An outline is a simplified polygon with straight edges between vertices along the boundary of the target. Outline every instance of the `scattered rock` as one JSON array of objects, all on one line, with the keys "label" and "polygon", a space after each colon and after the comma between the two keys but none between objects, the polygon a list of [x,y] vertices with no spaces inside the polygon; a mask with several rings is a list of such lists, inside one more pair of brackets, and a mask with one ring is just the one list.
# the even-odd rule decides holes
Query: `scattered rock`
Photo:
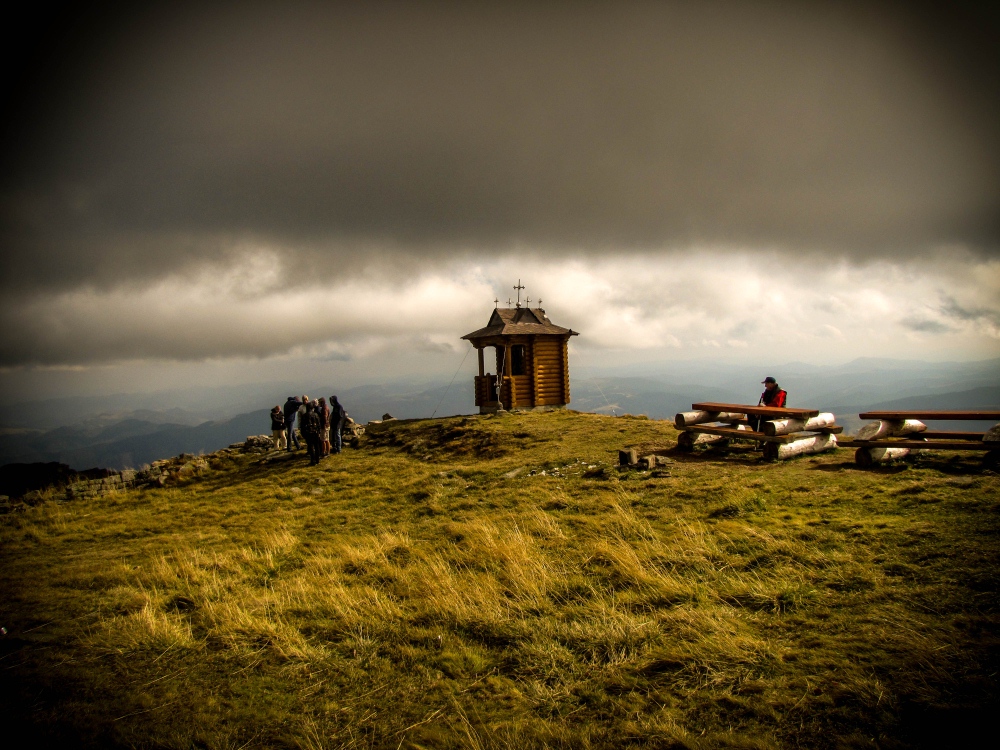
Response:
[{"label": "scattered rock", "polygon": [[624,449],[619,451],[619,466],[634,466],[638,461],[638,455],[636,449]]},{"label": "scattered rock", "polygon": [[672,460],[665,457],[654,455],[649,455],[639,460],[638,465],[639,468],[645,470],[653,470],[660,466],[667,466],[673,462]]},{"label": "scattered rock", "polygon": [[200,473],[209,469],[209,463],[203,458],[193,460],[183,463],[177,470],[177,474],[181,477],[186,478]]},{"label": "scattered rock", "polygon": [[347,418],[341,432],[342,434],[342,438],[345,442],[359,438],[365,433],[365,428],[363,425],[357,424],[353,418],[347,417]]},{"label": "scattered rock", "polygon": [[245,453],[265,453],[274,449],[274,442],[272,437],[267,435],[258,435],[256,436],[248,436],[246,440],[242,445],[241,450]]},{"label": "scattered rock", "polygon": [[503,474],[502,476],[507,479],[512,479],[516,477],[523,472],[527,468],[522,466],[514,469]]}]

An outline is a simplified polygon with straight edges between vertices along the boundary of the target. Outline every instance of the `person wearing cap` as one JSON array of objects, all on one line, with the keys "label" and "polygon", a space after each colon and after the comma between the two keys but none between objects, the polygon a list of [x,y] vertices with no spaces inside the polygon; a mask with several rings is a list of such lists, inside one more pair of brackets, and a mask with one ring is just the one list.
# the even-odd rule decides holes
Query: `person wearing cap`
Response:
[{"label": "person wearing cap", "polygon": [[[762,382],[765,387],[764,391],[761,395],[758,405],[770,407],[782,408],[786,406],[787,393],[777,383],[775,378],[771,376],[767,376]],[[747,417],[750,425],[754,431],[759,431],[762,422],[765,421],[763,417]]]}]

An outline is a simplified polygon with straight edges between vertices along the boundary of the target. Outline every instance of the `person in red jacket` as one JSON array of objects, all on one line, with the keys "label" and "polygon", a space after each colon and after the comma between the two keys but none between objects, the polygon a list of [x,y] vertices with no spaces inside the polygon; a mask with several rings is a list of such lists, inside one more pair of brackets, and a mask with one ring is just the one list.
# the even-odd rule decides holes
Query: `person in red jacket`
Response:
[{"label": "person in red jacket", "polygon": [[[766,386],[764,391],[761,396],[758,405],[760,406],[777,407],[782,408],[786,406],[787,394],[777,383],[774,377],[769,376],[761,383]],[[762,417],[748,417],[748,421],[751,428],[755,431],[759,431],[763,421],[767,421]]]},{"label": "person in red jacket", "polygon": [[774,377],[768,376],[762,383],[766,387],[760,398],[759,405],[771,407],[784,408],[786,405],[787,394],[777,383]]}]

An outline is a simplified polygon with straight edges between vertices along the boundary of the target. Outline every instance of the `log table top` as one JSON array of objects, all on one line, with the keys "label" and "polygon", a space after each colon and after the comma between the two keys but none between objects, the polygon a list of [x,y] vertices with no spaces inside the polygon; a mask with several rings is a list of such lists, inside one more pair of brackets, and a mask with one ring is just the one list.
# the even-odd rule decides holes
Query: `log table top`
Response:
[{"label": "log table top", "polygon": [[859,418],[877,420],[903,420],[907,419],[928,420],[1000,420],[1000,411],[972,410],[960,410],[956,411],[942,410],[925,410],[921,411],[872,411],[859,414]]},{"label": "log table top", "polygon": [[701,411],[739,413],[755,416],[768,417],[772,419],[788,418],[801,419],[808,419],[819,415],[819,410],[815,410],[795,408],[783,408],[725,403],[706,402],[692,404],[692,409]]}]

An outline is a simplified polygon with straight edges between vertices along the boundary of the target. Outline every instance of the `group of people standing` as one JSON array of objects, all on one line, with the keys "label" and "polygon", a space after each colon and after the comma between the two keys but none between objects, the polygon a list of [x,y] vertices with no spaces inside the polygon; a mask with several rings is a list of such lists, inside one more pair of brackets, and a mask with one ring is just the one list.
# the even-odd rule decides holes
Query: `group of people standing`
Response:
[{"label": "group of people standing", "polygon": [[311,466],[318,464],[321,458],[328,455],[340,453],[342,449],[342,430],[347,418],[346,412],[336,397],[331,395],[329,405],[324,397],[311,400],[304,394],[302,397],[288,396],[283,408],[276,405],[271,411],[271,425],[275,448],[291,451],[301,447],[295,427],[296,419],[299,424],[298,432],[301,436],[309,453]]}]

